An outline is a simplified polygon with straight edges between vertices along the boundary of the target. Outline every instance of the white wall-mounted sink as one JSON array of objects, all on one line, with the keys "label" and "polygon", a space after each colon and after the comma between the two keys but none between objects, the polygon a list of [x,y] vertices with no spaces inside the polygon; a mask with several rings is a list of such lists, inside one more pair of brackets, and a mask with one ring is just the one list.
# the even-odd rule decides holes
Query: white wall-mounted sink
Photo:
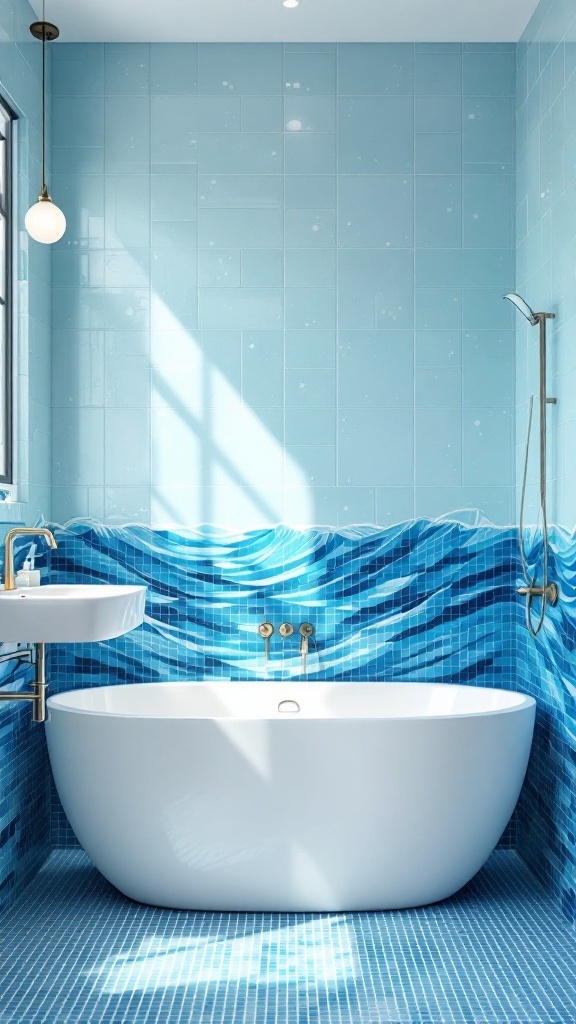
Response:
[{"label": "white wall-mounted sink", "polygon": [[51,643],[95,642],[120,636],[143,622],[146,587],[142,586],[118,585],[61,585],[57,584],[11,590],[0,590],[0,642]]}]

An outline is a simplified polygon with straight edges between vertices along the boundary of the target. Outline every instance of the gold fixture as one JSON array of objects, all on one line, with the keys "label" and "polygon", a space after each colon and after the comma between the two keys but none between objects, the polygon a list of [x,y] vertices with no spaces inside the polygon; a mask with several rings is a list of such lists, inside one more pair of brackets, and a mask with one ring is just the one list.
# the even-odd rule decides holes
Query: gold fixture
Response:
[{"label": "gold fixture", "polygon": [[310,622],[303,622],[299,627],[299,633],[301,637],[300,648],[300,652],[302,663],[302,674],[306,677],[307,669],[307,660],[309,648],[309,638],[314,634],[314,628]]},{"label": "gold fixture", "polygon": [[19,536],[44,536],[52,550],[57,547],[57,543],[52,532],[46,528],[33,528],[17,527],[8,531],[4,544],[4,590],[15,590],[14,561],[14,540]]},{"label": "gold fixture", "polygon": [[269,659],[269,648],[270,638],[274,632],[274,627],[272,623],[268,622],[263,622],[258,627],[258,633],[264,640],[264,670],[266,671]]},{"label": "gold fixture", "polygon": [[[0,664],[13,660],[26,661],[35,666],[35,678],[31,684],[33,688],[33,693],[0,693],[0,701],[33,701],[32,718],[33,722],[38,723],[45,722],[46,716],[45,643],[36,643],[17,650],[0,655]],[[57,543],[51,531],[45,528],[32,528],[18,527],[10,530],[6,536],[4,546],[4,589],[9,591],[16,590],[14,572],[14,540],[19,536],[44,536],[51,549],[57,548]]]},{"label": "gold fixture", "polygon": [[46,718],[46,690],[45,667],[45,643],[37,643],[16,651],[0,655],[0,664],[12,660],[26,661],[35,666],[35,678],[30,684],[33,688],[33,693],[0,693],[0,701],[33,701],[32,717],[33,723],[43,723]]},{"label": "gold fixture", "polygon": [[293,635],[294,631],[294,628],[292,624],[288,622],[283,622],[279,628],[279,633],[283,638],[287,638]]}]

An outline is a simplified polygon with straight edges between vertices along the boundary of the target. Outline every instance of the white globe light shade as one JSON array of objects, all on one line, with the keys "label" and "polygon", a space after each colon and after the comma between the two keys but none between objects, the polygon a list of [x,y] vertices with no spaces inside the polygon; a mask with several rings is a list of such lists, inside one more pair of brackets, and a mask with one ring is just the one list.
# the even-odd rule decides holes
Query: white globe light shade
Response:
[{"label": "white globe light shade", "polygon": [[28,210],[25,216],[25,226],[28,233],[36,241],[46,244],[54,243],[62,237],[66,229],[66,220],[64,214],[50,199],[41,199]]}]

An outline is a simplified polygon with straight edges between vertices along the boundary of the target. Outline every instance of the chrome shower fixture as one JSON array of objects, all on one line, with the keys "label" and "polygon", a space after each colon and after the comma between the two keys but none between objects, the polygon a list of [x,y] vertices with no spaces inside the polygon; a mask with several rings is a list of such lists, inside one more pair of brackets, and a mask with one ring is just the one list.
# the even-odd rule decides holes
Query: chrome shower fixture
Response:
[{"label": "chrome shower fixture", "polygon": [[[543,580],[541,585],[537,582],[537,578],[529,569],[524,542],[524,515],[530,443],[533,413],[533,395],[529,402],[529,417],[525,453],[519,520],[519,546],[525,581],[525,585],[518,589],[518,593],[526,597],[526,625],[531,636],[536,637],[542,628],[548,604],[555,606],[559,597],[559,590],[557,584],[548,580],[548,540],[546,468],[546,422],[547,404],[556,404],[556,399],[547,396],[546,370],[546,320],[555,318],[555,314],[547,312],[534,312],[522,297],[515,293],[508,293],[503,297],[512,302],[532,326],[539,326],[539,359],[540,461],[540,506],[539,511],[542,523],[542,536],[543,540],[542,565]],[[541,608],[535,624],[532,619],[532,606],[534,598],[541,598]]]},{"label": "chrome shower fixture", "polygon": [[517,308],[534,327],[537,324],[539,315],[532,310],[523,298],[516,293],[509,293],[503,296],[503,297],[513,303]]}]

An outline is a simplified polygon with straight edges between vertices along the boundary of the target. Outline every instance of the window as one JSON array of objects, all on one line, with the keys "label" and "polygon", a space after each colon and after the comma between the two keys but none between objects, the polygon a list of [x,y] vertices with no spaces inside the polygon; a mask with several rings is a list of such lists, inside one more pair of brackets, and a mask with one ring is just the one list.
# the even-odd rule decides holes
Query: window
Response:
[{"label": "window", "polygon": [[8,108],[0,100],[0,483],[12,483],[13,460],[12,401],[12,310],[13,281],[12,274],[13,250],[12,215],[12,128],[14,117]]}]

